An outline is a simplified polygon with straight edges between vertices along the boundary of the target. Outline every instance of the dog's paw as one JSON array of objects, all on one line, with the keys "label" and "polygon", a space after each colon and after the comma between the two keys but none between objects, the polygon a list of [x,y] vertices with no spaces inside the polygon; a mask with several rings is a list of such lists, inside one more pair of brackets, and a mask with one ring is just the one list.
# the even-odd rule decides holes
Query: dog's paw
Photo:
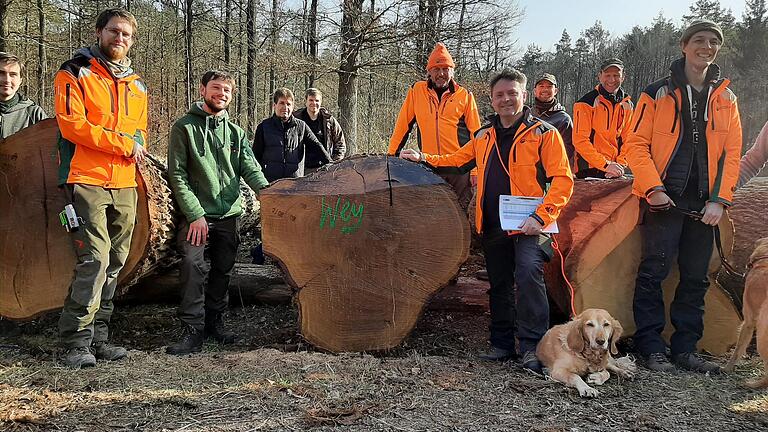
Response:
[{"label": "dog's paw", "polygon": [[615,371],[616,375],[623,379],[630,380],[634,380],[635,376],[635,370],[619,369]]},{"label": "dog's paw", "polygon": [[605,383],[609,379],[610,375],[607,371],[601,371],[599,372],[595,372],[588,375],[587,379],[587,383],[595,385],[601,385]]},{"label": "dog's paw", "polygon": [[581,397],[593,398],[598,396],[599,392],[595,389],[591,387],[587,386],[584,387],[579,389],[579,393]]}]

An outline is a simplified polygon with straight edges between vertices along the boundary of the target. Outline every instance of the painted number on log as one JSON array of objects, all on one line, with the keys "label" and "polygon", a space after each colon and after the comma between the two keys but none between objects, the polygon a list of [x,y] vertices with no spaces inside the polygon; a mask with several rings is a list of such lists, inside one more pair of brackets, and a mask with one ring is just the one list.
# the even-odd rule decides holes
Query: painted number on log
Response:
[{"label": "painted number on log", "polygon": [[342,197],[337,197],[334,207],[330,205],[331,199],[327,205],[323,196],[321,202],[320,229],[327,227],[332,230],[337,228],[337,218],[341,219],[338,228],[342,234],[350,234],[356,232],[361,224],[363,219],[364,203],[357,205],[348,199],[342,200]]}]

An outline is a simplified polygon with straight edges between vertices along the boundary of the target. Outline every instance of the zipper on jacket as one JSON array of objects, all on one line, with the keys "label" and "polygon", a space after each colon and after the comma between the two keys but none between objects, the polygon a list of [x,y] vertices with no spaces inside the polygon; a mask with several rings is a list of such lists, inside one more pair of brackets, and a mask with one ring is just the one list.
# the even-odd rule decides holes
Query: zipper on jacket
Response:
[{"label": "zipper on jacket", "polygon": [[66,83],[66,104],[65,102],[66,107],[66,111],[67,115],[71,115],[71,85],[70,83]]},{"label": "zipper on jacket", "polygon": [[125,115],[127,116],[129,113],[129,84],[125,83],[124,99],[124,103]]},{"label": "zipper on jacket", "polygon": [[646,109],[647,105],[648,104],[644,104],[641,110],[639,117],[633,130],[633,133],[636,133],[643,118],[645,109]]},{"label": "zipper on jacket", "polygon": [[607,119],[606,130],[610,132],[611,126],[612,109],[606,104],[604,102],[600,101],[600,105],[601,104],[606,107],[607,115]]}]

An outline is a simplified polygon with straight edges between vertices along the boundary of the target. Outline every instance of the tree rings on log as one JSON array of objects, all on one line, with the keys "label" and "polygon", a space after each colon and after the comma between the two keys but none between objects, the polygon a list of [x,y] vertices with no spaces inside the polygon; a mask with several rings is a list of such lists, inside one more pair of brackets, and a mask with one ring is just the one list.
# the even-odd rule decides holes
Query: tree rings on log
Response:
[{"label": "tree rings on log", "polygon": [[458,204],[455,193],[441,178],[422,166],[393,157],[377,156],[358,156],[341,161],[303,178],[281,180],[261,192],[264,251],[283,266],[290,284],[296,289],[301,333],[310,343],[333,352],[383,350],[397,346],[411,331],[429,299],[456,274],[467,257],[470,235],[467,216]]}]

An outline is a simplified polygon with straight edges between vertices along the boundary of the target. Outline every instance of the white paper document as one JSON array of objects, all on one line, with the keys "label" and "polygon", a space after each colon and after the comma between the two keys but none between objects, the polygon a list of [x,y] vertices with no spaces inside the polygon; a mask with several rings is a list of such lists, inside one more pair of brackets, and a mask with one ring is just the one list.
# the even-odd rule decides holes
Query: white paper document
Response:
[{"label": "white paper document", "polygon": [[[539,197],[529,197],[505,195],[500,195],[499,200],[499,214],[502,230],[509,231],[519,230],[525,221],[531,214],[535,212],[539,205],[543,203],[543,198]],[[558,227],[556,222],[552,222],[541,231],[545,233],[559,233]]]}]

